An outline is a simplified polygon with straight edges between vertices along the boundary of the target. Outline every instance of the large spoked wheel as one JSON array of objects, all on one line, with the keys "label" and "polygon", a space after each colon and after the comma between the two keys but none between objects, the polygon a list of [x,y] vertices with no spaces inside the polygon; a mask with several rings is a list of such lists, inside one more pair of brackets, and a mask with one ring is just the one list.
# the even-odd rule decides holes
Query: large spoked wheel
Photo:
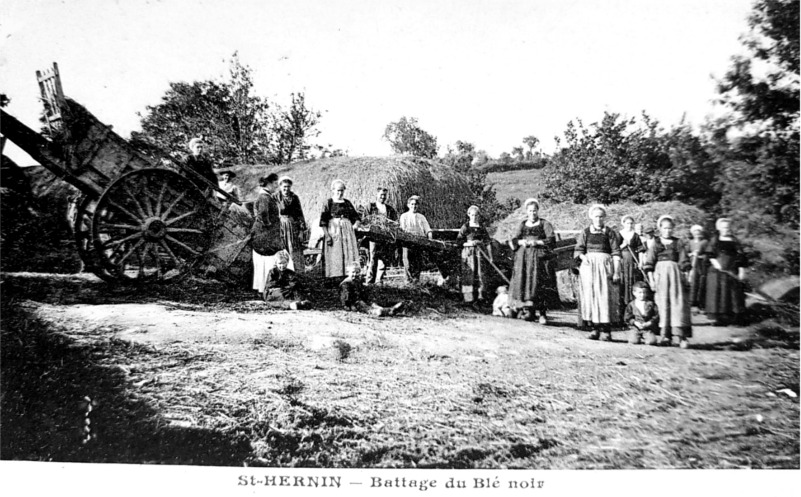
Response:
[{"label": "large spoked wheel", "polygon": [[92,221],[92,243],[100,269],[116,280],[127,283],[161,282],[174,281],[186,275],[200,262],[210,245],[213,228],[209,204],[203,194],[191,181],[172,171],[164,169],[142,169],[123,175],[108,187],[96,204]]}]

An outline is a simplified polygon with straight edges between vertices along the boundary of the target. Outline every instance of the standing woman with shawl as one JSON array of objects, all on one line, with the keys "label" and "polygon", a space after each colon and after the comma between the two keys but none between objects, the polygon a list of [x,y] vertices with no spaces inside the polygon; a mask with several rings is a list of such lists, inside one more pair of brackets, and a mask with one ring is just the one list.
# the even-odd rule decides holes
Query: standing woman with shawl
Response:
[{"label": "standing woman with shawl", "polygon": [[348,266],[359,263],[359,249],[354,230],[360,225],[361,218],[351,202],[343,197],[347,185],[341,180],[337,179],[332,182],[332,197],[328,199],[324,205],[320,218],[320,225],[324,231],[325,242],[323,246],[323,275],[338,284],[346,276]]},{"label": "standing woman with shawl", "polygon": [[527,218],[519,224],[517,231],[508,244],[515,251],[513,271],[510,287],[511,308],[522,309],[520,314],[523,319],[531,320],[535,319],[535,312],[539,311],[539,324],[547,324],[547,310],[553,307],[558,296],[554,274],[550,266],[556,239],[553,227],[550,222],[539,217],[539,202],[531,197],[525,201],[524,206]]},{"label": "standing woman with shawl", "polygon": [[717,327],[729,323],[742,324],[742,317],[745,310],[743,283],[745,276],[747,262],[741,246],[731,232],[731,218],[721,218],[716,221],[717,236],[712,239],[705,249],[710,265],[707,276],[706,303],[707,316]]},{"label": "standing woman with shawl", "polygon": [[252,258],[254,270],[253,279],[253,289],[258,291],[261,296],[265,289],[269,272],[276,264],[275,254],[284,248],[281,239],[280,225],[277,202],[273,196],[278,184],[278,175],[273,173],[259,179],[260,189],[259,194],[253,206],[254,214],[254,221],[251,233]]},{"label": "standing woman with shawl", "polygon": [[472,205],[467,209],[468,221],[461,228],[457,237],[457,243],[463,247],[461,255],[461,277],[460,282],[464,301],[473,305],[485,301],[488,279],[487,272],[489,263],[482,257],[481,252],[491,258],[491,251],[489,246],[490,238],[485,226],[482,225],[478,206]]},{"label": "standing woman with shawl", "polygon": [[634,300],[633,289],[633,284],[638,281],[643,281],[643,275],[639,261],[640,255],[646,251],[644,244],[634,229],[634,220],[632,216],[628,215],[624,215],[621,219],[622,228],[619,232],[620,236],[621,264],[620,309],[621,309],[620,316],[622,316],[628,303]]},{"label": "standing woman with shawl", "polygon": [[287,176],[283,176],[279,181],[279,190],[277,196],[279,211],[281,230],[281,235],[284,245],[285,250],[290,254],[290,269],[293,269],[295,273],[300,274],[305,271],[305,264],[303,252],[303,247],[300,240],[301,233],[306,230],[306,225],[299,197],[291,190],[293,183],[292,179]]},{"label": "standing woman with shawl", "polygon": [[664,215],[658,219],[657,226],[660,233],[648,250],[645,266],[651,285],[655,290],[655,302],[659,311],[660,345],[671,345],[673,336],[678,336],[681,348],[688,348],[688,339],[692,336],[689,287],[682,272],[690,271],[691,265],[684,240],[673,237],[674,221],[672,216]]},{"label": "standing woman with shawl", "polygon": [[589,208],[588,214],[591,224],[578,234],[574,257],[579,268],[579,294],[581,323],[580,328],[591,325],[593,330],[589,338],[597,341],[603,332],[603,341],[611,341],[611,325],[620,321],[619,310],[618,282],[620,281],[620,265],[621,253],[617,233],[605,226],[606,210],[602,205],[596,204]]}]

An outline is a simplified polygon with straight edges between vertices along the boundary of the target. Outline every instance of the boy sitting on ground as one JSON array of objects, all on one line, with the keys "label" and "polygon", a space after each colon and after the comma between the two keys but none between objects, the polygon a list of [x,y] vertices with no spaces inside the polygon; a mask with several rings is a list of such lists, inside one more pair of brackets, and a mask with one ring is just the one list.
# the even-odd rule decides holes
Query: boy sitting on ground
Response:
[{"label": "boy sitting on ground", "polygon": [[310,303],[300,297],[300,285],[296,273],[288,268],[288,264],[290,260],[289,254],[285,249],[275,254],[276,264],[268,273],[263,297],[265,302],[268,306],[273,307],[296,310],[301,309],[307,309]]},{"label": "boy sitting on ground", "polygon": [[649,300],[650,292],[648,285],[645,282],[639,281],[633,284],[633,293],[635,298],[627,305],[624,316],[624,322],[629,325],[628,338],[629,343],[634,344],[640,344],[644,340],[647,345],[657,345],[659,317],[657,305],[653,301]]},{"label": "boy sitting on ground", "polygon": [[340,299],[343,306],[348,310],[354,310],[364,312],[376,316],[391,316],[396,314],[403,306],[403,301],[391,307],[382,307],[374,303],[369,303],[368,289],[360,273],[360,266],[357,264],[352,264],[347,267],[348,275],[340,284]]}]

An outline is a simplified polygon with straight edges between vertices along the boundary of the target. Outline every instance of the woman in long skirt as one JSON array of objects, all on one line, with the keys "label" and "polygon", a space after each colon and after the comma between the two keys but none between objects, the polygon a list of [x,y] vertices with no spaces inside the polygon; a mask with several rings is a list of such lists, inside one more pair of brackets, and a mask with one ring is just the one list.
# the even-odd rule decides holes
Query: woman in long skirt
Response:
[{"label": "woman in long skirt", "polygon": [[674,225],[672,216],[664,215],[659,218],[657,225],[660,231],[660,236],[655,238],[653,245],[649,248],[646,259],[645,269],[649,274],[650,284],[655,290],[655,302],[659,311],[660,344],[669,346],[674,335],[678,337],[682,348],[688,348],[688,340],[692,335],[689,293],[689,286],[682,272],[689,271],[691,266],[684,241],[672,236]]},{"label": "woman in long skirt", "polygon": [[262,295],[264,291],[269,271],[275,266],[275,254],[284,247],[281,241],[280,224],[277,203],[273,195],[278,185],[278,175],[273,173],[265,177],[259,179],[261,189],[254,205],[254,220],[251,242],[253,251],[252,258],[254,270],[252,287]]},{"label": "woman in long skirt", "polygon": [[457,237],[457,244],[462,245],[461,262],[461,276],[460,283],[464,301],[473,305],[486,300],[488,278],[487,274],[489,265],[485,257],[491,258],[490,237],[485,227],[480,222],[480,209],[473,204],[467,211],[469,221],[462,226]]},{"label": "woman in long skirt", "polygon": [[707,317],[718,326],[730,323],[742,324],[742,318],[745,310],[743,282],[747,265],[745,256],[739,243],[731,234],[731,220],[727,218],[721,218],[716,222],[717,236],[710,241],[706,248],[706,252],[710,265],[707,277],[706,300],[706,307]]},{"label": "woman in long skirt", "polygon": [[306,225],[299,197],[291,190],[293,183],[291,178],[284,176],[279,181],[279,188],[277,199],[279,210],[281,229],[281,234],[284,244],[284,248],[290,255],[290,264],[288,268],[299,274],[305,272],[305,263],[303,253],[303,247],[300,240],[301,233],[306,230]]},{"label": "woman in long skirt", "polygon": [[620,279],[620,266],[621,252],[617,233],[605,226],[606,211],[603,206],[595,204],[587,212],[592,225],[578,233],[574,256],[575,261],[579,268],[579,310],[581,321],[579,328],[593,326],[593,331],[588,338],[596,340],[603,334],[602,340],[611,341],[611,324],[622,321],[619,306],[618,283]]},{"label": "woman in long skirt", "polygon": [[539,202],[532,198],[524,203],[527,218],[519,224],[517,231],[509,243],[515,253],[512,277],[509,288],[511,307],[519,310],[519,317],[529,320],[534,320],[536,311],[539,311],[539,324],[547,324],[547,311],[555,306],[558,301],[555,277],[550,265],[556,240],[554,230],[550,222],[539,217]]},{"label": "woman in long skirt", "polygon": [[705,308],[706,292],[706,280],[708,269],[708,257],[706,251],[708,242],[704,237],[704,230],[702,226],[698,225],[694,225],[690,229],[693,238],[689,243],[689,254],[691,259],[690,284],[690,299],[691,305],[703,309]]},{"label": "woman in long skirt", "polygon": [[634,282],[643,281],[643,275],[639,261],[640,254],[645,252],[645,247],[640,238],[634,229],[634,221],[633,217],[629,215],[624,215],[621,220],[622,229],[620,231],[621,268],[620,301],[621,317],[627,305],[634,299],[633,290]]},{"label": "woman in long skirt", "polygon": [[328,199],[323,208],[320,219],[320,225],[324,231],[325,242],[323,246],[323,273],[326,278],[337,279],[336,283],[347,275],[347,266],[360,263],[359,250],[355,230],[360,224],[361,218],[351,202],[343,197],[347,185],[342,181],[338,179],[332,182],[332,197]]}]

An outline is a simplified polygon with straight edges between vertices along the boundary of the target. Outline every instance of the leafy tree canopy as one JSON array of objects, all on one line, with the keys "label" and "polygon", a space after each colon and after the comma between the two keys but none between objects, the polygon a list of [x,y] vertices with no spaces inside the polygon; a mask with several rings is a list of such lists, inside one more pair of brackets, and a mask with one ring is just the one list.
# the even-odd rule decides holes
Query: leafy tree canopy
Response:
[{"label": "leafy tree canopy", "polygon": [[132,143],[144,150],[155,153],[164,152],[174,156],[186,154],[188,140],[201,135],[208,144],[208,151],[216,163],[286,163],[306,157],[309,148],[308,139],[317,135],[315,128],[322,114],[307,107],[304,93],[292,93],[290,106],[286,109],[254,94],[251,68],[240,62],[235,52],[230,61],[228,78],[222,81],[172,82],[158,105],[147,107],[144,115],[140,113],[142,131],[132,133]]},{"label": "leafy tree canopy", "polygon": [[394,153],[401,154],[412,155],[431,159],[437,156],[438,149],[436,136],[435,137],[418,126],[416,118],[408,118],[404,116],[399,121],[389,123],[386,127],[384,133],[383,138],[389,142]]}]

